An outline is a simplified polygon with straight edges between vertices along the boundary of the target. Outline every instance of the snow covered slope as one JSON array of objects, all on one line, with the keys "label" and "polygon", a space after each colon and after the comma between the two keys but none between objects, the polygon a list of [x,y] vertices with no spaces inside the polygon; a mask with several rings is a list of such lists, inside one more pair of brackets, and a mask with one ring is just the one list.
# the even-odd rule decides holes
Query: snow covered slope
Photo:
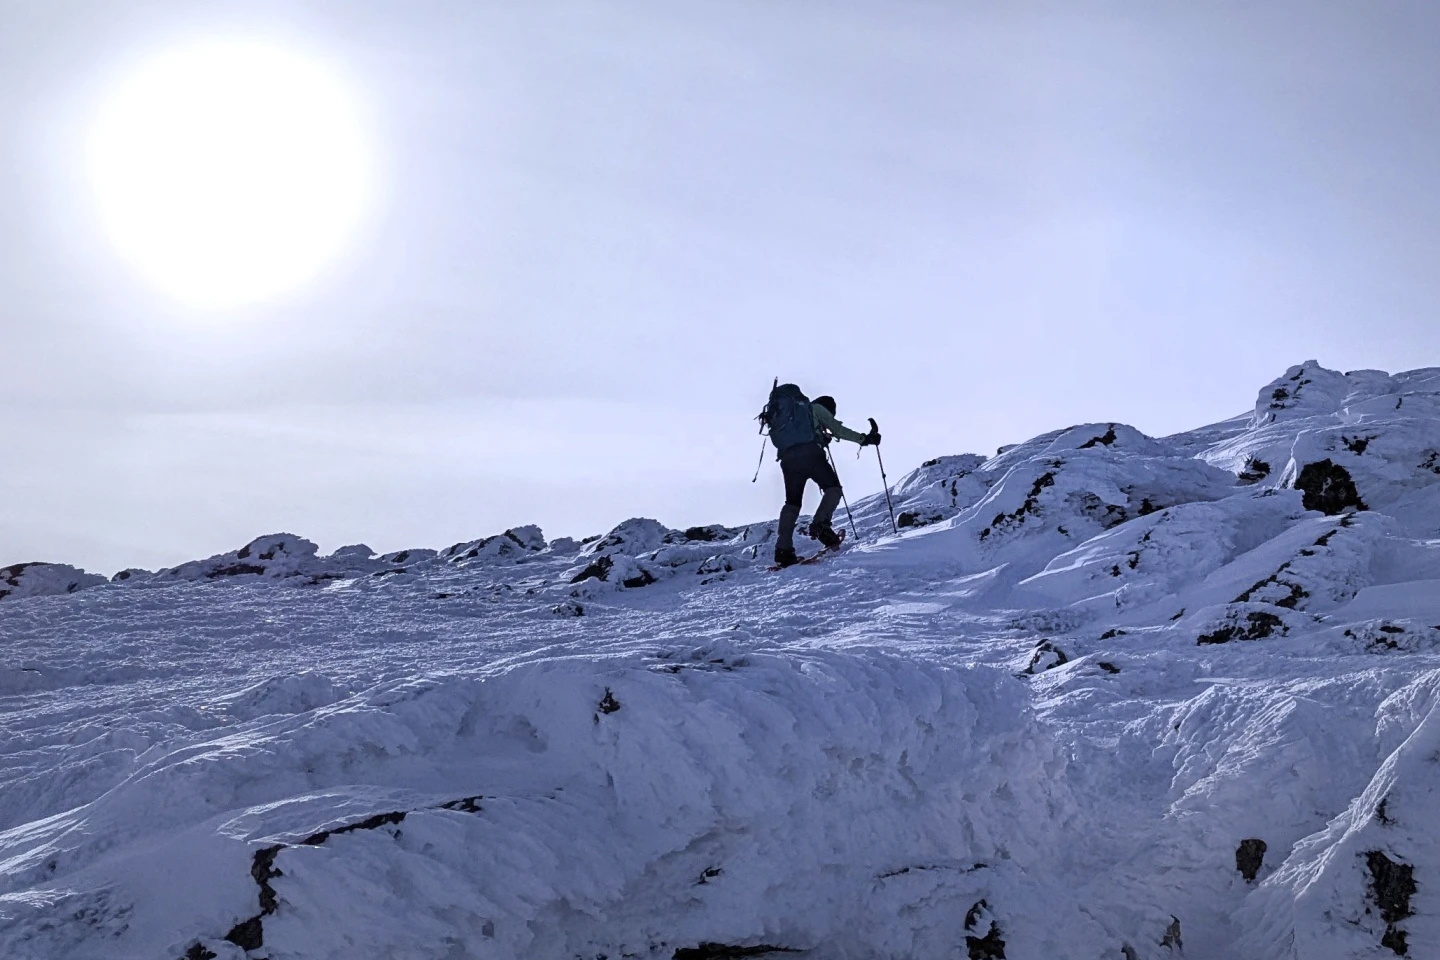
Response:
[{"label": "snow covered slope", "polygon": [[1334,373],[1309,362],[1264,387],[1253,413],[1175,437],[1151,438],[1119,423],[1082,424],[1010,447],[994,457],[940,456],[904,477],[891,491],[902,530],[892,536],[883,496],[853,503],[861,544],[817,565],[768,573],[774,522],[677,530],[640,518],[590,540],[548,540],[532,526],[454,545],[379,555],[360,545],[327,555],[293,534],[264,536],[230,553],[156,572],[126,570],[109,581],[57,563],[0,568],[0,956],[11,958],[703,958],[795,951],[818,958],[1369,960],[1440,956],[1440,774],[1440,371]]}]

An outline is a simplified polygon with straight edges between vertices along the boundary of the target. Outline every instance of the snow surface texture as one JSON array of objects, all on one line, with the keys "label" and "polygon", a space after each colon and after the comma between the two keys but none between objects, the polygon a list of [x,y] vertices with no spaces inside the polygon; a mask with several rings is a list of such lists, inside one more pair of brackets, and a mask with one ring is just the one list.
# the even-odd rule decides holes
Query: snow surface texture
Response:
[{"label": "snow surface texture", "polygon": [[892,536],[883,496],[853,503],[861,544],[815,565],[768,574],[774,522],[677,530],[640,518],[590,540],[548,540],[532,526],[449,547],[378,555],[359,545],[321,557],[312,542],[284,533],[172,569],[98,577],[52,563],[0,567],[0,765],[0,957],[37,958],[701,958],[790,950],[820,958],[1373,960],[1440,955],[1440,371],[1334,373],[1306,362],[1262,390],[1253,414],[1162,440],[1118,424],[1083,424],[984,456],[941,456],[892,488],[901,532]]}]

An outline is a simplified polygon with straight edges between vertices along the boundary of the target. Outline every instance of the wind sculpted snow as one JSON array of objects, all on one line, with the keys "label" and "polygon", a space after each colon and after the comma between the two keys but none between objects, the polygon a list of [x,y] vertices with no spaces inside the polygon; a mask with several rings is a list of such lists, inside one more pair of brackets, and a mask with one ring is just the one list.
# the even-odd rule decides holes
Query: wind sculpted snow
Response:
[{"label": "wind sculpted snow", "polygon": [[834,958],[1367,960],[1440,956],[1435,764],[1440,654],[1440,371],[1336,373],[1306,362],[1263,388],[1252,413],[1171,438],[1150,438],[1120,423],[1082,424],[1009,447],[995,456],[942,455],[902,478],[892,491],[901,532],[892,535],[883,496],[853,503],[861,543],[817,565],[768,573],[774,522],[678,529],[636,518],[597,538],[549,540],[532,526],[454,544],[378,555],[361,544],[327,554],[288,532],[166,570],[100,577],[54,563],[0,567],[0,912],[0,955],[16,958],[687,958],[781,954]]}]

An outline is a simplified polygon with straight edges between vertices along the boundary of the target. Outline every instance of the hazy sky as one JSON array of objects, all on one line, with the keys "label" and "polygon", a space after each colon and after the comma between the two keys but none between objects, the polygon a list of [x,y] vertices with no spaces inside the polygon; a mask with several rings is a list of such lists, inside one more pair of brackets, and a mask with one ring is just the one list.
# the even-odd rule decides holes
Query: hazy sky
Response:
[{"label": "hazy sky", "polygon": [[[551,536],[593,534],[637,514],[675,525],[772,517],[784,498],[773,461],[751,485],[759,444],[752,419],[775,375],[837,398],[842,421],[880,420],[892,481],[925,457],[993,448],[1078,421],[1120,420],[1159,436],[1245,411],[1261,385],[1307,357],[1340,369],[1440,364],[1440,6],[1431,2],[848,2],[446,3],[9,0],[0,9],[0,561],[53,560],[106,572],[211,555],[273,530],[384,549],[452,543],[535,521]],[[99,225],[80,154],[106,91],[148,57],[220,36],[259,39],[330,63],[364,110],[375,151],[376,200],[348,255],[296,294],[236,310],[175,304],[119,259]],[[879,489],[875,458],[843,447],[838,466],[852,496]]]}]

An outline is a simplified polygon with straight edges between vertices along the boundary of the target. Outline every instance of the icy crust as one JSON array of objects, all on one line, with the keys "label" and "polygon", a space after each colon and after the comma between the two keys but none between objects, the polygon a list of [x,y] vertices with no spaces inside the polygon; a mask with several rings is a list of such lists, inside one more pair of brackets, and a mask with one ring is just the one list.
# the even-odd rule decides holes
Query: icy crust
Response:
[{"label": "icy crust", "polygon": [[[1065,755],[1035,727],[1014,680],[989,670],[941,668],[878,654],[665,650],[604,661],[570,658],[527,663],[488,677],[449,677],[391,683],[288,720],[201,741],[159,757],[92,804],[1,835],[0,949],[7,956],[78,956],[102,942],[108,956],[180,957],[197,945],[220,956],[241,956],[225,936],[255,917],[268,957],[444,956],[459,943],[484,956],[664,956],[703,943],[769,944],[836,957],[935,957],[966,940],[966,913],[978,904],[1015,956],[1096,956],[1115,940],[1057,879],[1057,853],[1077,806],[1065,787]],[[265,851],[267,868],[252,879],[256,854]]]}]

